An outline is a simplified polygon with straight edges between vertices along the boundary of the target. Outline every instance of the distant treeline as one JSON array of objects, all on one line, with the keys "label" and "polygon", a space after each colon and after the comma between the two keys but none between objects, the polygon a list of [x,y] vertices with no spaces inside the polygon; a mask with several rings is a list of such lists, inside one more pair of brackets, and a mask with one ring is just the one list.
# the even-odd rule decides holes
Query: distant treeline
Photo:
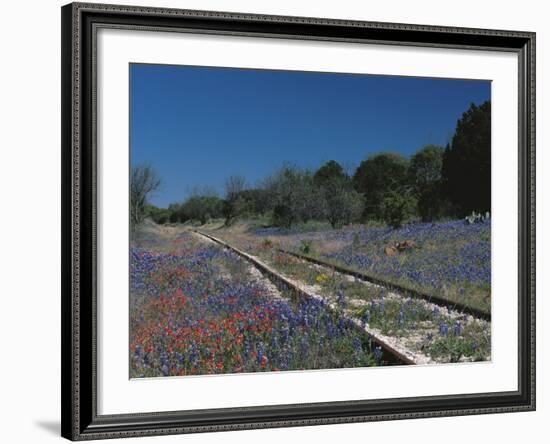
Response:
[{"label": "distant treeline", "polygon": [[[196,191],[182,203],[173,203],[166,209],[157,208],[142,201],[138,216],[133,221],[137,223],[145,217],[150,217],[158,223],[181,223],[192,220],[203,224],[212,218],[224,218],[227,226],[240,217],[269,217],[273,225],[288,228],[297,223],[313,220],[326,220],[335,228],[349,223],[370,220],[383,221],[394,227],[414,218],[419,218],[423,221],[432,221],[444,218],[463,217],[473,211],[485,213],[491,209],[491,105],[489,101],[477,106],[472,104],[459,120],[451,143],[444,147],[433,145],[425,146],[408,159],[398,153],[384,152],[373,155],[361,162],[353,174],[348,175],[340,164],[332,159],[315,171],[310,171],[288,164],[255,187],[247,187],[245,179],[239,176],[227,177],[225,194],[223,198],[208,190]],[[134,171],[133,176],[140,178],[139,174]]]}]

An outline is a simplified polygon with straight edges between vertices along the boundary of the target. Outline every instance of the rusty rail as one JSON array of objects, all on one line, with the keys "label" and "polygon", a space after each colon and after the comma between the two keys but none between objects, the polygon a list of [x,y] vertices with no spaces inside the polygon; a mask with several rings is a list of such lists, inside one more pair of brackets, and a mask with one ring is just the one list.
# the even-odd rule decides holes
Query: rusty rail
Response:
[{"label": "rusty rail", "polygon": [[326,267],[334,270],[340,273],[355,277],[363,281],[384,287],[388,289],[404,295],[425,300],[434,304],[447,307],[453,310],[472,315],[477,318],[483,319],[487,321],[491,321],[491,314],[485,311],[463,304],[440,297],[431,295],[382,280],[368,275],[362,272],[354,270],[341,266],[323,261],[319,259],[306,255],[286,250],[278,247],[277,251],[287,254],[314,264]]},{"label": "rusty rail", "polygon": [[[292,290],[296,295],[306,298],[319,300],[326,304],[326,300],[320,296],[306,291],[287,278],[281,275],[269,266],[255,257],[235,247],[220,239],[197,230],[191,230],[195,233],[207,238],[216,243],[240,256],[257,268],[262,274],[275,283]],[[413,357],[409,356],[403,351],[398,350],[393,346],[387,343],[367,327],[361,325],[360,321],[345,314],[327,305],[327,307],[338,315],[348,319],[353,322],[356,327],[369,335],[372,341],[386,353],[390,355],[400,363],[408,365],[413,365],[418,364]]]}]

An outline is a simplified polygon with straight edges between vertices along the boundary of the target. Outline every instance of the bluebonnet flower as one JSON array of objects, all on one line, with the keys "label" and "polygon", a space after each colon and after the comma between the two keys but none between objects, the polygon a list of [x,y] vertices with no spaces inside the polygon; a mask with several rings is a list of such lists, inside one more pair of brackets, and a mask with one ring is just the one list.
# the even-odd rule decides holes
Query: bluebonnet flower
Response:
[{"label": "bluebonnet flower", "polygon": [[403,326],[405,321],[405,314],[403,310],[403,308],[401,308],[399,313],[399,317],[398,322],[399,326]]},{"label": "bluebonnet flower", "polygon": [[161,369],[163,376],[169,376],[170,372],[170,366],[168,357],[167,353],[163,350],[160,354],[159,359],[160,357]]},{"label": "bluebonnet flower", "polygon": [[456,336],[460,336],[461,332],[461,325],[460,321],[456,320],[454,324],[454,335]]},{"label": "bluebonnet flower", "polygon": [[[443,286],[447,288],[454,286],[458,298],[466,293],[464,282],[475,285],[490,285],[491,275],[490,221],[480,224],[467,225],[460,220],[441,223],[430,223],[410,224],[397,230],[390,230],[386,228],[361,228],[337,233],[323,232],[322,236],[328,240],[334,239],[345,242],[345,246],[339,251],[332,251],[323,255],[326,257],[384,277],[390,280],[402,281],[419,286],[434,294],[442,290]],[[427,242],[438,245],[436,249],[419,249],[408,254],[405,261],[400,257],[378,256],[372,252],[391,243],[404,241],[412,238],[420,245]],[[354,236],[360,239],[361,250],[354,249],[351,245]]]},{"label": "bluebonnet flower", "polygon": [[303,357],[307,357],[309,354],[309,346],[310,348],[309,339],[307,333],[302,337],[301,344],[301,350]]},{"label": "bluebonnet flower", "polygon": [[198,363],[199,359],[199,353],[198,348],[195,342],[194,341],[191,343],[191,347],[189,355],[189,360],[195,367]]},{"label": "bluebonnet flower", "polygon": [[264,342],[260,342],[257,347],[257,358],[258,364],[261,364],[263,359],[265,355],[265,347],[263,343]]},{"label": "bluebonnet flower", "polygon": [[357,355],[361,355],[363,352],[362,343],[360,338],[356,336],[353,340],[353,344],[355,351],[355,352]]},{"label": "bluebonnet flower", "polygon": [[370,310],[366,310],[363,316],[363,319],[366,324],[370,323],[371,319],[371,315]]}]

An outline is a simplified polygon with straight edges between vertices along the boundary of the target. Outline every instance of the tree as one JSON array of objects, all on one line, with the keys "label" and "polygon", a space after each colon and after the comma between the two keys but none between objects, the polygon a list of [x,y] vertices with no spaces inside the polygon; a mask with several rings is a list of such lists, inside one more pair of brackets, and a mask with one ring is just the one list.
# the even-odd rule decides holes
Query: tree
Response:
[{"label": "tree", "polygon": [[330,160],[318,169],[313,176],[313,181],[315,186],[321,189],[324,199],[324,210],[325,216],[333,228],[337,228],[360,218],[364,208],[364,198],[352,188],[351,182],[343,167],[336,161]]},{"label": "tree", "polygon": [[222,212],[225,219],[224,226],[230,226],[236,218],[240,216],[247,211],[247,202],[241,195],[237,195],[230,200],[224,200],[222,206]]},{"label": "tree", "polygon": [[236,199],[241,192],[244,191],[246,181],[244,177],[236,175],[234,175],[227,178],[225,182],[226,200],[232,200]]},{"label": "tree", "polygon": [[145,211],[145,217],[151,218],[155,223],[160,224],[164,224],[170,222],[171,210],[163,208],[159,208],[153,205],[147,205]]},{"label": "tree", "polygon": [[400,192],[395,190],[391,190],[385,195],[381,207],[383,218],[392,228],[396,229],[402,226],[402,224],[414,214],[415,207],[417,203],[415,198],[408,192]]},{"label": "tree", "polygon": [[244,212],[249,212],[256,215],[263,214],[270,210],[269,193],[267,189],[261,188],[244,189],[239,195],[243,198],[246,203]]},{"label": "tree", "polygon": [[487,101],[478,106],[473,103],[457,122],[456,130],[451,143],[445,150],[443,160],[442,173],[445,189],[452,202],[456,205],[461,216],[475,211],[481,213],[490,211],[491,207],[491,102]]},{"label": "tree", "polygon": [[364,216],[377,219],[384,219],[383,202],[390,192],[402,191],[407,182],[407,178],[408,160],[401,155],[396,153],[381,153],[371,156],[366,160],[361,162],[354,175],[352,180],[355,190],[363,195],[366,199]]},{"label": "tree", "polygon": [[130,214],[132,226],[136,226],[142,223],[146,213],[147,200],[150,195],[160,187],[161,181],[158,177],[154,169],[149,165],[140,165],[132,168],[130,178]]},{"label": "tree", "polygon": [[316,171],[313,177],[314,184],[318,186],[322,186],[334,180],[339,180],[343,182],[347,181],[349,179],[341,165],[337,161],[331,160],[327,162]]},{"label": "tree", "polygon": [[174,223],[178,223],[176,222],[182,223],[188,220],[189,218],[185,212],[184,205],[180,203],[172,203],[168,206],[169,218],[169,222]]},{"label": "tree", "polygon": [[333,228],[340,228],[342,225],[350,223],[360,218],[364,208],[364,201],[362,195],[350,188],[348,183],[342,178],[333,177],[332,179],[326,181],[322,187],[325,201],[325,210],[327,219]]},{"label": "tree", "polygon": [[206,196],[192,196],[185,201],[183,205],[183,210],[190,220],[198,220],[203,225],[208,222],[212,218],[216,218],[222,216],[222,206],[223,202],[219,197],[211,195]]},{"label": "tree", "polygon": [[427,145],[412,156],[410,162],[408,174],[409,174],[409,181],[412,186],[413,193],[417,200],[419,213],[423,221],[427,222],[441,216],[444,204],[443,199],[441,174],[442,170],[444,149],[442,147],[434,145]]},{"label": "tree", "polygon": [[222,210],[225,218],[225,225],[228,226],[232,223],[232,221],[246,210],[246,201],[241,197],[241,193],[245,190],[245,179],[241,176],[231,176],[226,179],[225,185],[226,193],[226,200],[224,201]]},{"label": "tree", "polygon": [[273,210],[273,223],[278,226],[289,228],[297,222],[306,222],[312,219],[319,219],[323,218],[325,213],[323,193],[318,187],[314,186],[313,179],[311,172],[287,165],[282,167],[279,172],[266,181],[270,205]]}]

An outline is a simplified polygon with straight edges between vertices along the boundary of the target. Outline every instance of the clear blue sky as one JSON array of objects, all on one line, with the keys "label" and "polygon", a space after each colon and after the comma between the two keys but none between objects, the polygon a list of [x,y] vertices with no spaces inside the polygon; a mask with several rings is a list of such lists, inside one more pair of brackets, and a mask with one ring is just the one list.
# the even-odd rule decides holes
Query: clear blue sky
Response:
[{"label": "clear blue sky", "polygon": [[281,71],[133,64],[130,68],[131,82],[130,123],[131,165],[147,163],[154,167],[163,180],[162,189],[150,198],[153,204],[164,207],[173,202],[182,201],[194,186],[212,186],[223,196],[224,179],[231,175],[243,175],[251,186],[275,171],[286,161],[305,168],[315,169],[331,158],[348,167],[355,167],[371,154],[382,151],[393,151],[409,156],[426,144],[445,144],[450,141],[459,118],[471,103],[479,104],[490,98],[490,81],[441,79]]}]

